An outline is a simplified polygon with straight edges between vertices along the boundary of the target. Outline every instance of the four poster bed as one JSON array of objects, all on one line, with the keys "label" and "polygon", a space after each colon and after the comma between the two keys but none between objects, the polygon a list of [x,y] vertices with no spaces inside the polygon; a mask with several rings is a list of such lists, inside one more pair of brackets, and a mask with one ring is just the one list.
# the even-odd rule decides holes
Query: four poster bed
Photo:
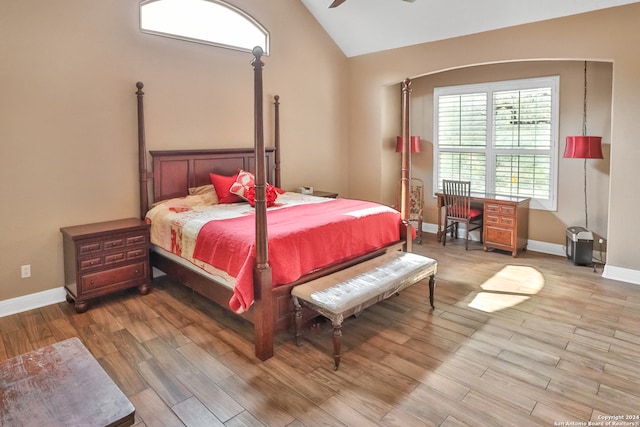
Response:
[{"label": "four poster bed", "polygon": [[[262,50],[255,47],[252,64],[254,69],[254,148],[151,151],[153,170],[148,173],[142,83],[137,82],[138,120],[138,144],[140,175],[140,217],[151,223],[152,265],[200,294],[250,321],[254,326],[256,356],[263,361],[272,356],[274,333],[293,325],[292,287],[354,265],[391,251],[411,251],[412,227],[408,222],[410,165],[409,142],[409,106],[410,80],[406,80],[402,86],[403,110],[402,132],[405,142],[402,155],[401,212],[378,204],[346,199],[329,199],[280,191],[279,97],[275,97],[274,147],[265,147],[263,131]],[[243,196],[248,202],[223,204],[222,199],[227,197],[215,186],[217,203],[210,190],[215,175],[218,180],[225,178],[237,185],[240,176],[250,177],[249,187],[245,186]],[[310,311],[303,316],[307,319],[317,315]]]}]

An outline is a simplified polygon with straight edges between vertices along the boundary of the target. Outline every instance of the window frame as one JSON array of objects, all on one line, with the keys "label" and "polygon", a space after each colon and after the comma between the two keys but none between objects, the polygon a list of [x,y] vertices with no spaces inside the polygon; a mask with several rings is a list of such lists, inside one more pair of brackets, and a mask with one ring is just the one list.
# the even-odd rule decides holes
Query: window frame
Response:
[{"label": "window frame", "polygon": [[[149,4],[164,1],[162,0],[141,0],[139,4],[139,28],[142,33],[166,37],[189,42],[202,44],[239,51],[251,53],[255,46],[248,47],[235,45],[192,37],[184,35],[158,30],[143,28],[143,7]],[[269,56],[270,44],[270,34],[267,29],[263,26],[254,18],[242,10],[230,4],[220,0],[197,0],[200,1],[212,3],[225,8],[234,13],[251,24],[260,32],[264,35],[264,46],[261,46],[265,56]]]},{"label": "window frame", "polygon": [[[559,112],[559,101],[560,75],[541,77],[441,87],[434,88],[433,105],[433,121],[434,125],[433,138],[433,157],[434,161],[433,176],[433,190],[434,194],[442,191],[440,179],[440,152],[485,153],[485,192],[496,194],[496,156],[502,154],[530,155],[535,154],[550,156],[549,199],[531,198],[530,208],[534,209],[556,211],[557,207],[558,158]],[[551,88],[551,105],[550,144],[548,149],[515,148],[511,149],[499,148],[495,146],[495,120],[494,92],[547,88]],[[482,147],[461,147],[441,149],[439,141],[439,100],[441,96],[474,94],[475,93],[486,93],[486,144]]]}]

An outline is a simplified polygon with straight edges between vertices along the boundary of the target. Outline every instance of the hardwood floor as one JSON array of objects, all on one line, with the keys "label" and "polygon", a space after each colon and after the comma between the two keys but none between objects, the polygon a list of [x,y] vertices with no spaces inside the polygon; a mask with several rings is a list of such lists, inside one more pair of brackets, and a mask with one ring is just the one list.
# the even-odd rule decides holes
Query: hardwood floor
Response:
[{"label": "hardwood floor", "polygon": [[517,258],[501,252],[484,253],[477,242],[466,252],[462,241],[448,241],[445,248],[435,242],[433,235],[425,234],[424,245],[415,245],[414,251],[438,260],[435,310],[430,310],[426,280],[344,322],[342,363],[337,373],[333,368],[330,324],[320,321],[305,328],[303,346],[295,346],[292,333],[279,333],[274,357],[264,362],[254,359],[250,326],[168,278],[156,278],[151,294],[141,297],[134,289],[92,301],[87,312],[79,315],[65,302],[0,319],[0,359],[4,359],[77,335],[134,404],[137,426],[308,426],[325,425],[462,426],[551,426],[603,421],[606,416],[626,416],[623,426],[640,424],[640,286],[607,280],[590,268],[574,266],[568,259],[528,251]]}]

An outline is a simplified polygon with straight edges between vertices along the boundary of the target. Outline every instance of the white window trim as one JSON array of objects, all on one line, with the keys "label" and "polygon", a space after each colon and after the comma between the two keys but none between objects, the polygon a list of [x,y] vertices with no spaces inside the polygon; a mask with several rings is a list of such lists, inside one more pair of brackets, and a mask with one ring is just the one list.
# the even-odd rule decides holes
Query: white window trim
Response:
[{"label": "white window trim", "polygon": [[[241,46],[228,44],[211,40],[190,37],[185,35],[146,28],[143,27],[142,7],[151,3],[163,1],[164,0],[141,0],[140,7],[139,25],[141,32],[149,34],[181,40],[235,50],[246,52],[251,52],[255,46]],[[269,56],[270,35],[266,28],[260,24],[257,20],[242,10],[230,4],[220,0],[201,0],[216,4],[227,9],[236,14],[250,24],[257,30],[264,35],[264,46],[260,45],[264,51],[264,55]]]},{"label": "white window trim", "polygon": [[[474,148],[470,147],[458,148],[448,148],[446,152],[477,152],[494,154],[497,150],[493,149],[494,131],[493,97],[492,93],[496,91],[533,89],[543,87],[551,87],[552,98],[551,103],[551,138],[549,152],[551,159],[550,169],[551,171],[549,200],[531,199],[530,205],[532,209],[557,211],[557,188],[559,152],[558,147],[559,121],[559,94],[560,76],[549,76],[544,77],[463,85],[434,88],[433,107],[434,116],[433,155],[434,160],[433,177],[433,195],[439,191],[438,174],[440,161],[438,135],[439,97],[443,95],[458,95],[482,92],[487,93],[487,148]],[[491,193],[495,187],[495,174],[487,173],[486,182],[486,192]],[[494,155],[487,155],[486,171],[495,171]],[[515,154],[532,154],[532,150],[514,150],[508,152]]]}]

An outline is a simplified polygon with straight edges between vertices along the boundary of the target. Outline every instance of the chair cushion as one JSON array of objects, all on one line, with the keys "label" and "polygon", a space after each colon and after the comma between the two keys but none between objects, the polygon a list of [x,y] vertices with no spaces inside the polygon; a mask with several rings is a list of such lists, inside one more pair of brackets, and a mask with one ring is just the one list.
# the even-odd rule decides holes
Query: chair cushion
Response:
[{"label": "chair cushion", "polygon": [[469,217],[472,219],[483,215],[483,210],[478,208],[471,208],[469,211]]}]

